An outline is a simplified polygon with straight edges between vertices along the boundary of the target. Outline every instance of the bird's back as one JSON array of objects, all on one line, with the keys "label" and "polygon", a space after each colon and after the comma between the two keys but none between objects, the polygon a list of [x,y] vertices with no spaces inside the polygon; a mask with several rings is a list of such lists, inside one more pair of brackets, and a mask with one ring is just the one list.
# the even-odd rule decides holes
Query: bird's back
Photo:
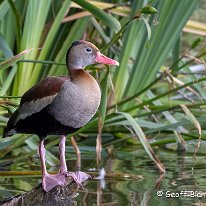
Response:
[{"label": "bird's back", "polygon": [[[22,97],[21,99],[19,108],[13,113],[8,122],[7,125],[6,129],[4,131],[3,137],[11,136],[17,133],[25,133],[38,134],[36,130],[37,126],[35,125],[39,125],[39,122],[48,121],[46,118],[44,108],[45,108],[50,104],[51,104],[53,100],[61,89],[61,87],[65,81],[70,81],[70,77],[47,77],[27,91]],[[42,130],[42,127],[40,127],[39,130]],[[41,119],[37,119],[37,117],[39,118]],[[36,124],[32,124],[36,122]]]}]

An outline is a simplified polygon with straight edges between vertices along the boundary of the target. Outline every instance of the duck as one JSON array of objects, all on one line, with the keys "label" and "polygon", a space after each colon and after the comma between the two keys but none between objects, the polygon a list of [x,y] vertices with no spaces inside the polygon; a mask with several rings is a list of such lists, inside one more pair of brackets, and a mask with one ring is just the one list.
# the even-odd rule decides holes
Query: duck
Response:
[{"label": "duck", "polygon": [[[66,184],[66,178],[70,176],[78,184],[88,179],[89,175],[83,172],[77,173],[68,171],[65,158],[65,148],[66,136],[77,131],[90,121],[97,111],[101,100],[101,92],[98,84],[94,77],[84,70],[86,66],[94,64],[119,65],[117,61],[102,54],[96,46],[90,42],[82,40],[79,40],[72,43],[66,54],[66,65],[68,69],[68,76],[54,76],[46,77],[23,94],[21,98],[19,107],[12,115],[9,119],[6,127],[4,131],[3,138],[12,136],[19,133],[24,134],[34,134],[38,136],[40,141],[38,147],[38,151],[41,163],[42,175],[42,188],[46,193],[58,185],[65,186]],[[48,135],[60,135],[59,150],[60,168],[58,174],[48,174],[46,167],[45,149],[44,142]]]}]

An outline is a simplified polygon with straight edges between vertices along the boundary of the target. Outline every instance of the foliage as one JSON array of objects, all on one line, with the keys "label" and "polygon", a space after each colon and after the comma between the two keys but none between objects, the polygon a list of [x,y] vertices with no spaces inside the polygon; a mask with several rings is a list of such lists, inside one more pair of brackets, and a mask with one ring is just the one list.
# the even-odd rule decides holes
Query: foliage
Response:
[{"label": "foliage", "polygon": [[[1,29],[0,44],[2,61],[11,57],[15,54],[32,49],[21,62],[7,68],[0,67],[0,93],[1,97],[0,104],[0,123],[2,132],[9,117],[8,112],[13,112],[18,105],[20,96],[32,86],[46,76],[68,74],[65,65],[65,55],[68,48],[74,40],[85,39],[94,43],[101,49],[103,53],[116,59],[120,62],[119,69],[98,69],[99,65],[94,65],[87,68],[98,80],[102,87],[102,102],[98,113],[90,123],[75,133],[80,136],[101,133],[111,137],[109,144],[114,144],[120,138],[125,141],[136,143],[131,137],[137,136],[151,158],[154,157],[149,143],[145,136],[155,145],[159,145],[177,141],[184,146],[184,138],[191,137],[195,139],[205,138],[204,128],[201,128],[204,121],[202,113],[200,109],[204,109],[205,92],[201,85],[205,78],[192,73],[187,65],[194,63],[202,63],[201,58],[205,55],[206,51],[203,47],[195,55],[193,52],[197,45],[202,44],[202,40],[191,44],[191,49],[180,55],[181,33],[187,21],[200,0],[188,0],[182,1],[176,0],[132,1],[129,5],[119,0],[114,3],[107,3],[99,1],[82,1],[76,0],[72,2],[68,0],[60,1],[43,0],[15,1],[1,1],[0,8],[0,21]],[[25,151],[19,152],[31,156],[36,153],[35,148],[30,145],[37,143],[35,139],[31,134],[29,144],[26,135],[20,134],[2,141],[1,148],[2,163],[7,158],[7,154],[17,155],[20,153],[12,151],[16,148],[26,147]],[[51,139],[47,147],[56,146],[59,140]],[[51,164],[56,161],[55,157],[50,153]]]}]

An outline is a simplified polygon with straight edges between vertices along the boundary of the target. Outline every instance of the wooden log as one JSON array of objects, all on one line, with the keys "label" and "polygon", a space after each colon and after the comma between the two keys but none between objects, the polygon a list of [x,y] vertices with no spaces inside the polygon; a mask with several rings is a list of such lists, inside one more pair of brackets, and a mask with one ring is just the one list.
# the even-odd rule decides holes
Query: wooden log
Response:
[{"label": "wooden log", "polygon": [[21,195],[16,196],[8,198],[2,201],[0,201],[0,206],[73,206],[77,205],[77,203],[74,198],[78,195],[77,194],[76,192],[78,188],[77,184],[72,181],[74,180],[70,177],[68,177],[67,186],[63,187],[62,186],[58,186],[54,188],[50,191],[46,193],[46,192],[42,190],[42,188],[41,184],[36,187],[30,191],[27,192]]}]

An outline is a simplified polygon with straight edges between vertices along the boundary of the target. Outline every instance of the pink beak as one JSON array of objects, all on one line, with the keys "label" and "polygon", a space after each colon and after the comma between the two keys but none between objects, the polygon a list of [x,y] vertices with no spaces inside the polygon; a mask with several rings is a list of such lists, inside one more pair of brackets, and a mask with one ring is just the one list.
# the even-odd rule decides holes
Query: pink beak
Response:
[{"label": "pink beak", "polygon": [[119,62],[116,61],[105,56],[98,51],[97,54],[95,61],[95,63],[98,63],[110,65],[114,65],[119,66]]}]

